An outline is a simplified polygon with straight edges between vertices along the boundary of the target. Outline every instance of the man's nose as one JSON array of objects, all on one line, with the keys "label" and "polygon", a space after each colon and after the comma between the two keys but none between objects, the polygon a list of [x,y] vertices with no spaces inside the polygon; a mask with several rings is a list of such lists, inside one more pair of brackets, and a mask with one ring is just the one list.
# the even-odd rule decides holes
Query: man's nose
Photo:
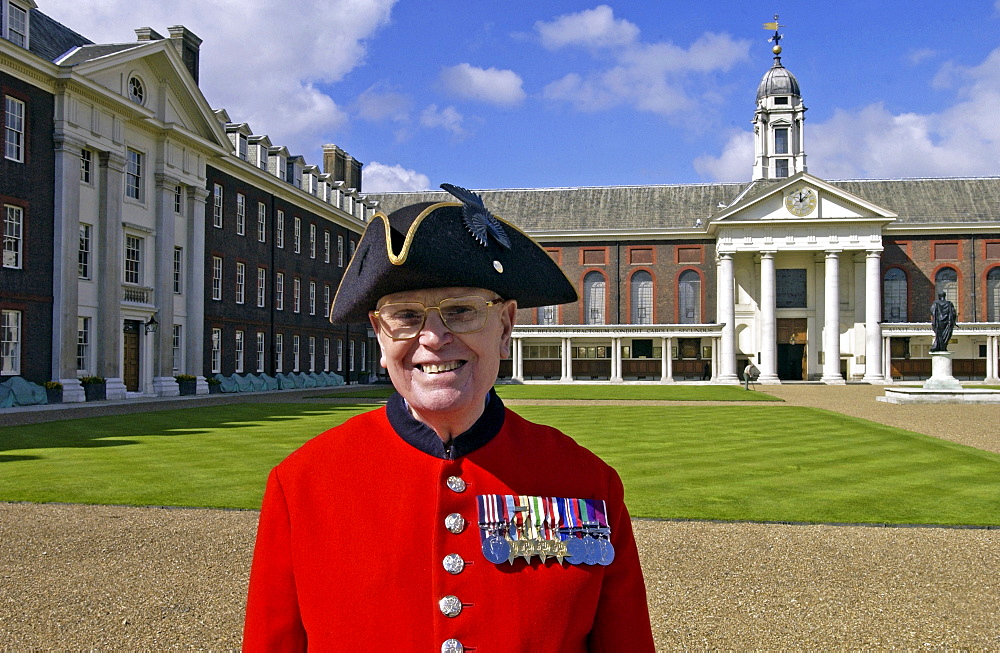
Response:
[{"label": "man's nose", "polygon": [[440,307],[427,307],[424,324],[419,335],[421,343],[431,345],[440,344],[449,340],[453,334],[444,322],[440,311]]}]

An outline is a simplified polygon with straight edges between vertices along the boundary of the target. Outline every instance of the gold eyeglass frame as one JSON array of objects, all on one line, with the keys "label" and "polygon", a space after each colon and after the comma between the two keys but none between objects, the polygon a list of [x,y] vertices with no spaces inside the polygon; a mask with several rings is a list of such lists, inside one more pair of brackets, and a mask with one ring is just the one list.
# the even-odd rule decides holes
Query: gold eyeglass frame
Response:
[{"label": "gold eyeglass frame", "polygon": [[[498,297],[490,301],[478,295],[471,295],[459,297],[450,297],[440,300],[437,305],[427,306],[421,302],[389,302],[372,312],[388,336],[394,341],[410,340],[418,337],[425,327],[428,311],[437,310],[442,323],[452,334],[462,335],[476,333],[485,328],[488,323],[488,317],[479,328],[468,331],[455,331],[451,328],[441,312],[441,304],[450,301],[466,299],[483,299],[486,303],[485,310],[488,311],[491,307],[505,303],[508,300]],[[382,319],[380,311],[387,306],[397,305],[400,304],[418,304],[424,308],[421,324],[411,336],[399,337],[391,335],[389,328]]]}]

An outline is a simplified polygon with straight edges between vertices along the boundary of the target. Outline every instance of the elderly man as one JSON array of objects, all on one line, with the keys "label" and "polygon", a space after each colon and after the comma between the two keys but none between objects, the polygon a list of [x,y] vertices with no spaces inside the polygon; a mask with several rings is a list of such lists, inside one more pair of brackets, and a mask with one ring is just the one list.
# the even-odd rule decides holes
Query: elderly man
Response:
[{"label": "elderly man", "polygon": [[489,213],[478,196],[458,187],[441,185],[462,202],[423,203],[373,217],[343,278],[330,314],[334,323],[370,320],[382,350],[381,360],[397,391],[383,408],[360,415],[306,443],[272,471],[265,492],[251,574],[244,638],[244,650],[346,650],[518,652],[653,651],[653,644],[641,569],[619,477],[608,465],[555,429],[528,422],[506,408],[492,388],[502,358],[508,355],[517,309],[576,301],[576,291],[546,253],[525,234]]}]

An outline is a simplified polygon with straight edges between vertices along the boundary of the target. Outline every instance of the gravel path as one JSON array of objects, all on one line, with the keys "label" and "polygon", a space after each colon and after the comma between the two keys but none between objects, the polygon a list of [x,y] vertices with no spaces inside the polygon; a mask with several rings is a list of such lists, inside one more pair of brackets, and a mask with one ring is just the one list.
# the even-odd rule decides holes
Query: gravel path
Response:
[{"label": "gravel path", "polygon": [[[921,649],[1000,650],[1000,530],[639,521],[635,522],[659,649]],[[246,585],[257,515],[255,511],[231,511],[0,503],[0,650],[236,650],[239,645]],[[815,406],[902,427],[1000,453],[1000,406],[895,406],[873,401],[881,387],[785,385],[762,388],[792,404]]]}]

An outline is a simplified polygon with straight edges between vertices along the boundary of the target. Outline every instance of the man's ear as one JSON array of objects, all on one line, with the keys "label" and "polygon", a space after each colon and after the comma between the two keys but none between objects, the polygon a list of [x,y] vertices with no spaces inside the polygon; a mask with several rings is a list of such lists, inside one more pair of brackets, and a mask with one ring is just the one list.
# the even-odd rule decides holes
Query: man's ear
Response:
[{"label": "man's ear", "polygon": [[517,305],[515,300],[508,300],[500,310],[500,317],[502,327],[500,345],[500,350],[501,358],[509,358],[511,350],[511,342],[512,330],[516,323]]},{"label": "man's ear", "polygon": [[373,311],[370,311],[368,315],[370,323],[371,324],[379,342],[380,358],[380,366],[385,369],[387,369],[387,362],[385,356],[385,346],[383,340],[383,334],[380,323]]}]

